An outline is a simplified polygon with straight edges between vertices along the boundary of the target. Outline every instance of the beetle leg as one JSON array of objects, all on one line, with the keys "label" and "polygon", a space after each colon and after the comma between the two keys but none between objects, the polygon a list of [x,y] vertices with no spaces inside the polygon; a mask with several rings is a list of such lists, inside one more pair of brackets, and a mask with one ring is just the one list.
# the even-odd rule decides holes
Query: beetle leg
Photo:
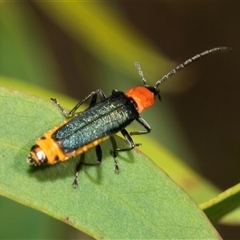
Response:
[{"label": "beetle leg", "polygon": [[129,151],[130,150],[137,146],[138,146],[142,145],[139,143],[135,143],[131,136],[130,135],[127,131],[128,130],[125,129],[121,130],[121,132],[123,136],[127,141],[128,142],[130,147],[126,148],[122,148],[122,149],[117,148],[113,150],[113,154],[115,165],[114,169],[117,173],[120,170],[117,159],[117,152]]},{"label": "beetle leg", "polygon": [[130,146],[129,148],[120,149],[118,148],[115,150],[119,152],[120,151],[128,151],[132,149],[137,146],[138,146],[142,145],[139,143],[135,143],[131,136],[130,135],[127,131],[128,130],[125,129],[121,130],[121,132],[124,138],[126,139]]},{"label": "beetle leg", "polygon": [[102,150],[100,145],[97,145],[95,148],[97,159],[97,165],[101,164],[102,160]]},{"label": "beetle leg", "polygon": [[83,162],[82,162],[85,157],[85,153],[81,153],[83,154],[81,155],[78,163],[76,167],[76,170],[74,179],[72,185],[73,188],[76,188],[78,185],[78,179],[79,173],[83,165]]},{"label": "beetle leg", "polygon": [[130,132],[130,135],[137,135],[146,134],[150,132],[151,132],[151,128],[150,126],[143,118],[139,117],[135,120],[137,121],[147,130],[139,131]]},{"label": "beetle leg", "polygon": [[102,151],[100,145],[97,145],[95,148],[97,159],[97,163],[85,163],[82,161],[84,158],[85,153],[84,155],[84,153],[81,155],[79,163],[77,165],[76,170],[75,177],[72,184],[73,188],[76,188],[78,185],[78,179],[79,173],[83,165],[87,165],[92,166],[99,165],[101,163],[102,159]]},{"label": "beetle leg", "polygon": [[115,172],[119,172],[120,170],[117,159],[117,149],[115,149],[114,151],[113,149],[112,155],[113,153],[114,163],[114,170]]},{"label": "beetle leg", "polygon": [[126,151],[128,151],[132,149],[137,146],[139,146],[142,144],[140,143],[135,143],[131,136],[132,135],[137,135],[149,133],[151,131],[151,127],[150,126],[143,118],[140,117],[136,119],[146,130],[141,131],[137,131],[128,133],[126,129],[121,130],[121,132],[123,136],[127,141],[128,142],[130,147],[129,148],[125,148],[121,149],[117,148],[113,150],[113,155],[115,163],[115,168],[114,168],[117,173],[120,170],[118,165],[117,156],[117,152]]},{"label": "beetle leg", "polygon": [[106,96],[104,92],[100,89],[99,89],[95,92],[96,93],[92,95],[92,98],[90,103],[90,107],[94,106],[96,104],[97,100],[97,95],[98,95],[100,100],[106,99]]},{"label": "beetle leg", "polygon": [[82,100],[77,103],[75,107],[71,110],[70,111],[62,107],[58,101],[57,100],[57,99],[52,98],[50,99],[60,110],[64,116],[68,118],[72,117],[80,106],[90,98],[92,98],[90,103],[90,107],[96,104],[97,100],[97,96],[99,96],[99,99],[102,100],[106,98],[106,96],[102,90],[101,89],[97,89],[97,90],[92,92],[86,97]]}]

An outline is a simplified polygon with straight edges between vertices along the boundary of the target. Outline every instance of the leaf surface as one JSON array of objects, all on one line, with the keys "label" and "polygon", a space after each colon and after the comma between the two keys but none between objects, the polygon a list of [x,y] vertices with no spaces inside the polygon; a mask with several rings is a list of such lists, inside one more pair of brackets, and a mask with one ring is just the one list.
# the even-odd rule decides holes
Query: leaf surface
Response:
[{"label": "leaf surface", "polygon": [[[36,138],[42,136],[44,132],[62,122],[64,118],[56,107],[49,102],[24,93],[1,87],[0,92],[1,119],[0,136],[1,159],[0,186],[0,193],[17,201],[46,213],[51,216],[63,221],[97,238],[109,238],[114,239],[118,238],[167,239],[179,238],[198,239],[218,239],[219,236],[206,217],[198,207],[158,166],[136,149],[128,152],[119,154],[118,159],[121,170],[118,175],[113,171],[114,163],[110,153],[115,141],[107,141],[102,144],[104,162],[99,167],[84,166],[79,176],[79,188],[73,189],[71,185],[79,157],[51,167],[32,168],[25,161]],[[93,149],[86,154],[85,161],[93,161],[96,157]],[[125,141],[115,137],[118,148],[127,146]]]}]

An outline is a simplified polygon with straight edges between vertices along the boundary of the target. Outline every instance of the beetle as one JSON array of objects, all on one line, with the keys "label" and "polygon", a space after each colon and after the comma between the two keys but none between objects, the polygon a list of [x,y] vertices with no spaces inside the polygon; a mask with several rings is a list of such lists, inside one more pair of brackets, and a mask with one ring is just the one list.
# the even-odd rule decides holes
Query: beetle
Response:
[{"label": "beetle", "polygon": [[[51,98],[51,100],[60,110],[67,120],[44,134],[44,136],[36,140],[30,151],[27,161],[32,165],[55,164],[69,159],[89,150],[89,149],[96,147],[97,164],[100,164],[102,159],[102,151],[99,144],[120,131],[124,138],[128,141],[129,147],[120,149],[118,148],[113,149],[113,156],[115,163],[114,171],[118,172],[119,168],[117,160],[117,153],[130,150],[141,144],[135,143],[131,136],[134,135],[146,134],[151,131],[151,127],[140,115],[141,112],[154,104],[156,96],[161,101],[159,85],[177,72],[198,59],[217,52],[225,52],[231,49],[227,47],[218,47],[202,52],[187,60],[173,69],[156,82],[154,86],[148,85],[140,66],[139,63],[134,63],[144,85],[131,88],[125,92],[114,89],[108,98],[100,88],[92,92],[82,100],[78,102],[74,108],[69,111],[63,108],[56,99]],[[128,132],[125,128],[135,120],[143,126],[144,130],[140,131]],[[90,103],[88,108],[82,112],[77,112],[78,108],[89,99]],[[77,181],[81,162],[78,164],[73,184],[74,188],[78,185]]]}]

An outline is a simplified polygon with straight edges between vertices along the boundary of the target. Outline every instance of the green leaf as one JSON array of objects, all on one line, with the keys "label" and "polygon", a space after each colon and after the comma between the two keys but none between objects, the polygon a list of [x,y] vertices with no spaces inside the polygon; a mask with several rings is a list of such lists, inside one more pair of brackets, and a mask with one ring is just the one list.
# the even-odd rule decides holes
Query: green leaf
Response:
[{"label": "green leaf", "polygon": [[240,184],[238,184],[234,186],[223,192],[214,198],[210,199],[210,200],[203,203],[200,206],[204,211],[212,222],[215,222],[222,218],[222,217],[236,208],[240,206]]},{"label": "green leaf", "polygon": [[[0,193],[17,201],[46,213],[75,227],[97,238],[126,239],[151,239],[155,238],[174,239],[184,238],[193,239],[218,239],[219,236],[206,217],[198,207],[158,166],[136,149],[128,152],[119,154],[118,158],[121,171],[117,175],[113,170],[113,159],[110,153],[113,144],[110,140],[102,144],[104,158],[102,164],[97,167],[84,166],[79,176],[79,187],[74,190],[71,186],[78,158],[53,166],[41,168],[30,167],[25,161],[36,138],[42,136],[44,132],[65,120],[58,109],[49,102],[24,93],[1,87],[0,92],[1,117],[0,138],[1,165],[0,182]],[[92,150],[87,152],[85,161],[90,161],[96,159],[95,152]],[[126,142],[116,137],[116,143],[119,148],[127,146]]]}]

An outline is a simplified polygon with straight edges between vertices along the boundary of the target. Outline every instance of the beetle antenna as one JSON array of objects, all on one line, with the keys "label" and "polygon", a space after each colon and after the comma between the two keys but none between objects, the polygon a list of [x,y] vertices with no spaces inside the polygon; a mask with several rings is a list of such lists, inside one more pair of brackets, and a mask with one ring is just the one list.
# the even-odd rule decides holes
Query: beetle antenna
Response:
[{"label": "beetle antenna", "polygon": [[[190,64],[208,55],[210,55],[219,52],[226,52],[232,50],[231,48],[227,47],[218,47],[211,49],[203,52],[194,56],[195,57],[190,58],[181,64],[177,66],[177,67],[173,69],[165,75],[159,80],[155,83],[155,88],[157,89],[159,85],[163,83],[165,81],[171,76],[174,75],[180,70],[184,68]],[[139,65],[139,68],[141,71],[140,67]],[[140,73],[139,71],[139,74],[141,77]],[[142,76],[143,78],[143,75]]]},{"label": "beetle antenna", "polygon": [[135,62],[135,66],[137,69],[138,73],[141,78],[144,85],[147,85],[147,82],[143,74],[143,71],[142,71],[139,63],[137,62]]}]

